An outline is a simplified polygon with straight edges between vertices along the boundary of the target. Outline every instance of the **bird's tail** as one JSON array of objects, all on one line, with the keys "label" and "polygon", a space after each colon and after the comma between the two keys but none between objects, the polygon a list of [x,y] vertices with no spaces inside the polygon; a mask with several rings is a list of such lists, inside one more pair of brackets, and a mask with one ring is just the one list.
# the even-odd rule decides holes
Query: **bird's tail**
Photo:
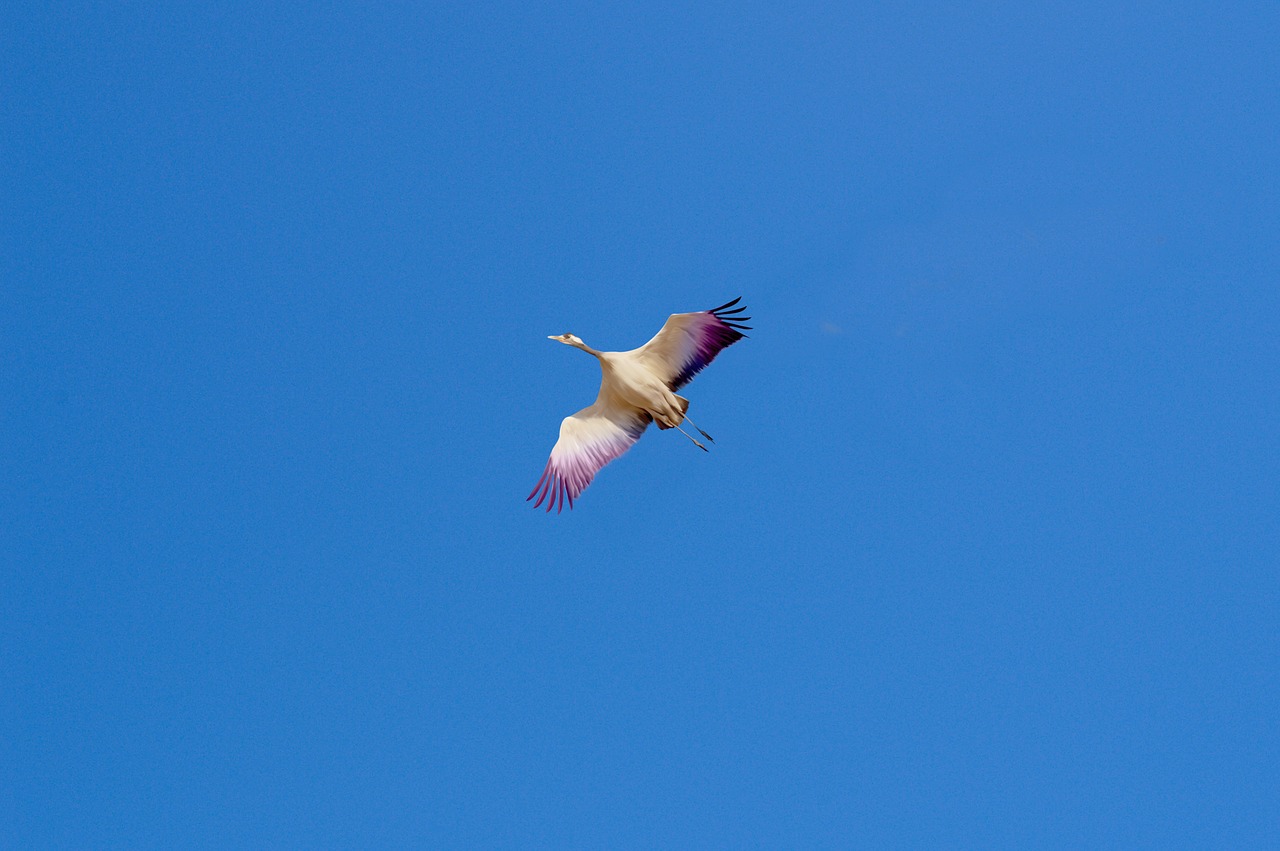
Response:
[{"label": "bird's tail", "polygon": [[679,425],[683,420],[689,406],[689,400],[675,394],[676,408],[670,412],[678,415],[669,419],[665,417],[655,417],[654,422],[658,425],[659,429],[668,429]]}]

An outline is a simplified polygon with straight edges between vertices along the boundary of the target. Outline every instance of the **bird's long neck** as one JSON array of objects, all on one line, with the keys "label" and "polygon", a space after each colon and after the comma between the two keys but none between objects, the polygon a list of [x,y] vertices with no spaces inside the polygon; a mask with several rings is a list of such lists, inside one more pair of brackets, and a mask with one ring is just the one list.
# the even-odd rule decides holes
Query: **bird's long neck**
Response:
[{"label": "bird's long neck", "polygon": [[583,343],[579,345],[574,346],[590,354],[598,359],[601,357],[601,353]]}]

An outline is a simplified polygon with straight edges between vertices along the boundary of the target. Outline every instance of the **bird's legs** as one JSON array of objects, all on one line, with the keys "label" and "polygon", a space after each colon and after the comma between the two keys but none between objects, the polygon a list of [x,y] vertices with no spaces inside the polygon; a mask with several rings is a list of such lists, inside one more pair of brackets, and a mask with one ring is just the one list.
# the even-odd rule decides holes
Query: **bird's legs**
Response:
[{"label": "bird's legs", "polygon": [[673,426],[682,434],[692,441],[693,443],[704,451],[709,451],[706,446],[701,443],[689,435],[680,428],[678,425]]},{"label": "bird's legs", "polygon": [[713,438],[694,423],[686,414],[683,419],[688,422],[705,438],[711,442],[715,442]]}]

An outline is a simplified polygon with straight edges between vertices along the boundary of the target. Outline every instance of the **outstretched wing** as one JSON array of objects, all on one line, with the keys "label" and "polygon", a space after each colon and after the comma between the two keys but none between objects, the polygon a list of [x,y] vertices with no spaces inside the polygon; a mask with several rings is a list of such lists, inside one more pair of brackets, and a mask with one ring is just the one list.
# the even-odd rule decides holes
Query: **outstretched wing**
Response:
[{"label": "outstretched wing", "polygon": [[601,468],[627,451],[641,437],[652,418],[643,410],[626,408],[598,399],[594,404],[562,420],[559,436],[542,475],[527,501],[537,496],[535,509],[546,499],[548,512],[557,505],[561,511],[567,498],[569,508]]},{"label": "outstretched wing", "polygon": [[673,392],[686,384],[725,348],[744,337],[740,330],[751,330],[750,326],[739,324],[751,317],[738,315],[746,308],[730,309],[740,301],[740,297],[713,310],[671,315],[654,338],[631,353],[668,384]]}]

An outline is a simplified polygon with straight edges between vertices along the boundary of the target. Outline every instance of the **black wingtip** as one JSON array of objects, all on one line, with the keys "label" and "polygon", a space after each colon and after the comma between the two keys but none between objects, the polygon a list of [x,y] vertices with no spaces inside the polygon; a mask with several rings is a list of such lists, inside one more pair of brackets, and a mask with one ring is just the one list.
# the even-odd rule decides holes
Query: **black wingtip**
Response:
[{"label": "black wingtip", "polygon": [[744,322],[752,318],[742,313],[747,309],[743,306],[730,309],[741,301],[741,296],[721,306],[708,311],[726,326],[737,331],[746,330],[752,330],[752,326],[746,326]]}]

